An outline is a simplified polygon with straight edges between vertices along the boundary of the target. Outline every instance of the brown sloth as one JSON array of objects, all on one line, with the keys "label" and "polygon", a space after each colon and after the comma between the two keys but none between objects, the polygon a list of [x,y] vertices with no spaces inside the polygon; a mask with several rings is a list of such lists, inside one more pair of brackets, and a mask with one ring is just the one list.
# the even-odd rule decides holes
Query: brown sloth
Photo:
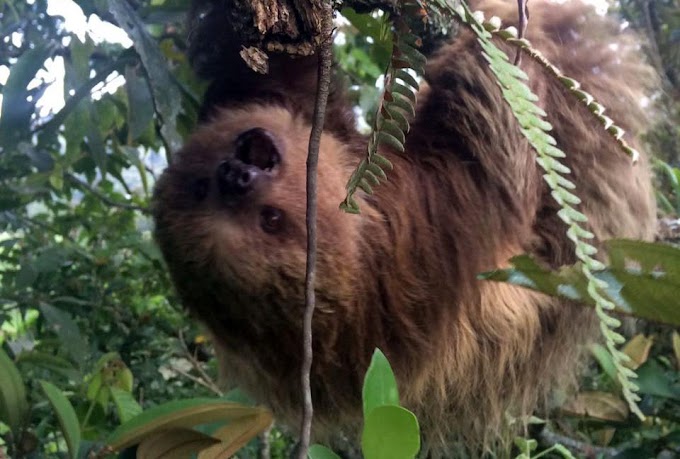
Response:
[{"label": "brown sloth", "polygon": [[[318,253],[312,382],[316,437],[340,431],[352,433],[360,423],[362,379],[374,348],[382,349],[395,369],[403,404],[417,414],[428,448],[459,442],[473,452],[497,442],[507,430],[507,420],[547,407],[548,391],[573,380],[584,343],[594,336],[593,315],[589,310],[513,286],[477,280],[478,273],[507,265],[509,257],[529,252],[553,267],[575,261],[573,249],[532,149],[523,136],[471,33],[464,30],[429,59],[404,154],[386,148],[381,152],[395,164],[387,182],[375,188],[375,194],[358,196],[362,214],[348,215],[339,210],[348,176],[365,153],[365,139],[359,135],[339,84],[333,88],[320,148],[318,198]],[[305,165],[316,82],[315,59],[295,60],[276,58],[267,77],[248,73],[236,63],[208,94],[206,119],[161,177],[155,191],[156,236],[183,304],[211,331],[225,378],[271,408],[279,420],[295,429],[301,413],[300,377],[306,241],[305,222]],[[526,56],[522,63],[554,129],[552,133],[568,156],[564,159],[597,242],[614,237],[651,239],[655,226],[655,208],[646,156],[634,165],[585,108]],[[655,79],[652,71],[643,63],[634,39],[620,31],[620,26],[576,1],[563,5],[534,2],[528,36],[537,49],[603,103],[634,145],[645,118],[640,105],[646,86]],[[513,2],[486,1],[476,7],[511,21],[516,14]]]}]

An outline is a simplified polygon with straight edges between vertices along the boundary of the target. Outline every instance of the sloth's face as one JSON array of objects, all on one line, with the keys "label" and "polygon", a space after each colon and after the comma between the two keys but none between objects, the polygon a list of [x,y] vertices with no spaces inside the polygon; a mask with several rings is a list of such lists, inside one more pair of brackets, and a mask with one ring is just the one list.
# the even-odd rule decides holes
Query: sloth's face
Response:
[{"label": "sloth's face", "polygon": [[[155,193],[156,237],[173,273],[190,271],[193,277],[214,279],[250,296],[288,289],[299,294],[304,278],[306,251],[306,160],[310,126],[281,108],[256,106],[245,109],[225,111],[212,122],[202,128],[190,139],[158,182]],[[329,276],[342,275],[341,257],[351,258],[354,254],[358,233],[359,219],[342,213],[337,207],[344,197],[344,186],[353,165],[346,148],[331,136],[323,135],[318,176],[318,191],[319,269]]]}]

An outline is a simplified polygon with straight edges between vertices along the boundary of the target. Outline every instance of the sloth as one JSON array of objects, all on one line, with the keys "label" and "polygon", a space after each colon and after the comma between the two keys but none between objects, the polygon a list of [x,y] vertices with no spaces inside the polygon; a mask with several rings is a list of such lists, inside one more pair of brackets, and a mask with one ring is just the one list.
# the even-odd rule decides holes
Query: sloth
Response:
[{"label": "sloth", "polygon": [[[361,385],[373,351],[380,347],[394,368],[403,405],[417,414],[427,449],[442,452],[446,445],[459,444],[476,453],[498,444],[526,415],[551,408],[551,391],[573,384],[583,358],[583,345],[597,336],[592,310],[511,285],[478,280],[478,273],[509,266],[509,258],[527,252],[551,268],[575,262],[574,249],[535,157],[470,32],[464,30],[429,58],[404,153],[381,146],[381,153],[395,165],[387,182],[357,197],[362,213],[352,216],[339,210],[348,177],[365,154],[366,139],[359,134],[339,80],[333,84],[321,142],[318,175],[318,256],[313,341],[312,393],[315,411],[314,434],[319,440],[341,431],[353,436],[361,418]],[[234,52],[231,66],[213,66],[203,121],[158,181],[154,198],[155,235],[183,305],[211,331],[223,378],[273,410],[279,422],[295,430],[301,415],[302,399],[300,385],[306,242],[305,219],[305,166],[316,87],[316,59],[275,58],[267,76],[247,72]],[[613,236],[651,240],[655,226],[655,207],[646,155],[634,164],[582,105],[526,55],[521,64],[553,127],[552,134],[567,155],[564,159],[597,245]],[[621,32],[620,25],[576,1],[562,5],[534,2],[528,36],[537,49],[602,102],[634,146],[646,120],[640,103],[655,75],[643,61],[634,37]],[[516,8],[496,0],[487,0],[475,6],[512,22]]]}]

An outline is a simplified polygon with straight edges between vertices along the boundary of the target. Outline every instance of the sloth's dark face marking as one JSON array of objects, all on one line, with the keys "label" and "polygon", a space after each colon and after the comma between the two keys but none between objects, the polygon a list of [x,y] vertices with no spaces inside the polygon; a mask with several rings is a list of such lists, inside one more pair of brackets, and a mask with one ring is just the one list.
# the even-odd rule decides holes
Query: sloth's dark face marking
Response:
[{"label": "sloth's dark face marking", "polygon": [[254,128],[240,134],[233,143],[233,154],[218,164],[215,174],[215,180],[220,199],[228,204],[232,204],[243,196],[257,191],[262,188],[263,184],[270,180],[281,160],[281,152],[272,133],[262,128]]}]

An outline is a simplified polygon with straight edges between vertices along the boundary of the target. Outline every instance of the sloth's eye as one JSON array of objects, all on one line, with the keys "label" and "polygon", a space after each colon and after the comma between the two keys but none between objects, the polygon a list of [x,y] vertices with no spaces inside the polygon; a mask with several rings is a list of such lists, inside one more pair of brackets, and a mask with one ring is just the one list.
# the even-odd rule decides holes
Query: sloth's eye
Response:
[{"label": "sloth's eye", "polygon": [[201,201],[207,197],[210,187],[210,180],[205,177],[194,180],[191,186],[191,191],[193,195],[196,200]]},{"label": "sloth's eye", "polygon": [[265,206],[262,210],[260,214],[260,225],[262,229],[266,232],[270,234],[275,234],[280,232],[283,228],[285,220],[284,212],[280,209],[268,206]]}]

